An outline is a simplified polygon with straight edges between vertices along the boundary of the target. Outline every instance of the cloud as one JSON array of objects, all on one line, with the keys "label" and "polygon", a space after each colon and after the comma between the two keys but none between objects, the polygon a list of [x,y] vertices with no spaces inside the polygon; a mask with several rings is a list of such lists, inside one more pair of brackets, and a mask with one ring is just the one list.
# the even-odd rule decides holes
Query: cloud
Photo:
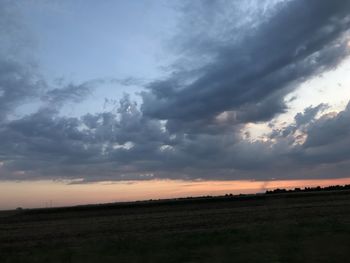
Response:
[{"label": "cloud", "polygon": [[[349,108],[335,115],[324,115],[318,118],[308,116],[313,120],[301,125],[296,125],[302,115],[307,115],[316,108],[321,110],[321,106],[311,107],[296,115],[293,134],[280,131],[280,136],[268,141],[251,141],[243,138],[239,133],[209,134],[171,134],[161,122],[144,116],[135,103],[133,103],[127,95],[120,100],[117,113],[105,113],[87,114],[78,119],[59,116],[55,111],[41,111],[12,122],[0,131],[2,166],[1,179],[20,179],[59,178],[74,179],[81,178],[85,181],[116,180],[145,180],[157,178],[188,179],[253,179],[294,178],[312,175],[320,165],[326,166],[324,172],[331,166],[349,160],[349,131],[345,130],[344,123],[348,122]],[[307,139],[302,143],[298,143],[297,134],[303,132]],[[337,139],[330,138],[329,134],[337,134],[333,131],[338,132]],[[345,173],[335,173],[327,176],[337,177]],[[279,174],[286,169],[287,173]],[[341,138],[339,131],[343,131]]]},{"label": "cloud", "polygon": [[314,107],[312,106],[307,107],[304,111],[296,114],[294,118],[294,123],[292,123],[285,127],[281,129],[276,129],[272,131],[270,135],[270,139],[272,139],[280,137],[286,137],[291,136],[294,138],[295,135],[298,130],[305,133],[306,132],[305,127],[307,127],[316,120],[316,116],[321,113],[329,107],[327,104],[322,103]]},{"label": "cloud", "polygon": [[[280,129],[276,129],[263,140],[253,140],[244,136],[246,124],[270,121],[273,117],[287,110],[285,96],[310,77],[335,67],[348,55],[347,31],[350,21],[349,15],[350,2],[343,0],[313,0],[307,1],[296,0],[292,1],[190,1],[182,7],[183,17],[174,41],[175,51],[180,53],[180,58],[170,68],[169,76],[149,83],[141,94],[142,102],[140,106],[126,94],[117,102],[111,99],[114,106],[113,110],[75,117],[63,116],[60,111],[67,103],[79,103],[105,80],[96,79],[78,84],[70,84],[51,87],[40,74],[39,67],[33,67],[21,57],[0,57],[0,180],[27,180],[49,178],[81,179],[85,181],[118,180],[147,180],[157,178],[186,179],[258,179],[312,177],[332,177],[343,176],[350,163],[349,157],[350,130],[348,129],[350,106],[340,113],[324,114],[327,105],[311,106],[296,115],[293,122]],[[15,118],[8,118],[9,114],[26,101],[35,99],[39,101],[38,110]],[[125,85],[142,85],[144,81],[136,78],[116,79],[109,81]]]},{"label": "cloud", "polygon": [[6,120],[9,114],[13,113],[14,109],[20,105],[27,102],[37,96],[40,91],[45,88],[46,84],[38,73],[36,64],[29,54],[29,51],[32,46],[32,40],[26,30],[24,30],[20,13],[18,13],[13,2],[5,0],[1,2],[0,7],[0,86],[0,123]]},{"label": "cloud", "polygon": [[62,104],[70,101],[76,103],[80,102],[86,98],[92,91],[93,87],[93,82],[87,82],[79,85],[70,84],[62,88],[56,88],[48,91],[43,95],[42,100],[46,102],[52,106],[53,105],[62,106]]},{"label": "cloud", "polygon": [[45,82],[40,79],[35,72],[27,65],[22,64],[15,61],[4,59],[0,56],[0,122],[5,120],[9,114],[17,107],[22,104],[28,101],[38,95],[40,91],[46,87]]},{"label": "cloud", "polygon": [[[305,109],[303,113],[298,113],[295,117],[295,123],[288,126],[278,132],[274,131],[272,137],[276,141],[274,147],[282,143],[286,143],[290,146],[284,148],[289,150],[284,152],[284,156],[289,160],[290,164],[289,166],[299,172],[304,169],[311,169],[315,175],[316,170],[321,177],[334,177],[349,176],[344,168],[349,166],[350,150],[350,131],[348,124],[350,121],[350,102],[347,107],[342,111],[338,113],[329,113],[321,115],[319,118],[315,118],[316,114],[320,112],[326,107],[323,103],[315,107],[309,107]],[[302,177],[305,174],[301,173]]]},{"label": "cloud", "polygon": [[305,143],[305,147],[315,147],[323,145],[327,145],[335,141],[343,140],[349,136],[350,132],[350,128],[348,124],[350,120],[350,105],[349,103],[345,110],[334,116],[330,115],[325,115],[319,119],[315,122],[309,125],[307,132],[308,133],[308,137]]},{"label": "cloud", "polygon": [[[280,3],[271,11],[265,11],[269,14],[262,18],[262,22],[256,24],[254,20],[245,22],[243,29],[237,26],[241,17],[237,17],[233,8],[231,16],[220,17],[220,13],[227,7],[227,1],[213,1],[209,3],[195,0],[185,11],[185,17],[190,15],[191,26],[187,26],[182,34],[191,35],[193,31],[196,37],[185,40],[184,49],[189,48],[195,57],[204,58],[199,62],[200,66],[194,68],[185,64],[180,66],[174,65],[174,71],[168,79],[152,83],[148,86],[149,92],[144,92],[142,109],[144,114],[154,118],[178,122],[212,118],[225,111],[234,111],[237,116],[237,122],[243,123],[269,120],[279,113],[286,111],[284,97],[305,80],[311,76],[336,66],[348,53],[347,41],[343,37],[348,28],[350,20],[348,14],[350,2],[342,0],[331,1],[323,0],[316,0],[306,1],[297,0]],[[193,12],[200,12],[199,22],[195,20]],[[211,34],[214,29],[218,31],[212,41]],[[262,6],[256,1],[252,2],[257,6]],[[203,22],[203,15],[208,19]],[[192,62],[191,58],[185,61]]]},{"label": "cloud", "polygon": [[308,124],[312,121],[316,119],[315,118],[318,113],[323,111],[328,108],[328,105],[321,103],[315,107],[311,107],[311,106],[305,109],[303,113],[298,113],[295,117],[295,122],[297,127],[299,127],[302,125]]}]

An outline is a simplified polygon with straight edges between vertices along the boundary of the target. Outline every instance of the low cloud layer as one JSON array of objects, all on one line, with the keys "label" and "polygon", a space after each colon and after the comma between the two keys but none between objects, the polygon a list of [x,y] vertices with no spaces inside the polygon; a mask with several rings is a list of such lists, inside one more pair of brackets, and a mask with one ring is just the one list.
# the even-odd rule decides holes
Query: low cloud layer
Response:
[{"label": "low cloud layer", "polygon": [[[100,84],[99,80],[51,87],[40,74],[40,69],[18,55],[8,56],[6,43],[1,43],[0,74],[0,180],[63,179],[81,179],[85,181],[171,179],[267,179],[344,177],[350,167],[350,106],[338,113],[325,113],[327,105],[310,106],[295,116],[294,122],[282,127],[274,127],[266,140],[253,140],[243,134],[247,124],[252,123],[270,122],[273,118],[288,110],[285,97],[293,91],[304,81],[316,75],[336,67],[349,53],[348,37],[350,2],[346,0],[283,1],[243,1],[237,5],[227,1],[192,1],[181,7],[183,25],[180,23],[174,41],[174,50],[180,59],[170,66],[168,75],[144,86],[145,90],[141,93],[142,103],[138,106],[126,93],[111,112],[90,113],[79,117],[70,117],[60,114],[67,103],[80,103]],[[13,19],[14,13],[8,12],[0,18],[1,35],[4,29],[11,30],[10,41],[14,41],[18,36],[15,30],[5,26]],[[31,101],[37,101],[38,108],[33,113],[12,114],[22,105]],[[259,15],[257,21],[251,15]]]}]

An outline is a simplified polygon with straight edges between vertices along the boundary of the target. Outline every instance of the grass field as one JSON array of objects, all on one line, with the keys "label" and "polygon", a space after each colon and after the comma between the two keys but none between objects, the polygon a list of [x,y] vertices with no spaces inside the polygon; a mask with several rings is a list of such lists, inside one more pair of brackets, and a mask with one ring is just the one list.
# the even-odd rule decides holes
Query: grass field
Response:
[{"label": "grass field", "polygon": [[293,193],[269,195],[205,198],[104,205],[0,212],[0,262],[170,262],[350,262],[350,191],[341,191],[306,193]]}]

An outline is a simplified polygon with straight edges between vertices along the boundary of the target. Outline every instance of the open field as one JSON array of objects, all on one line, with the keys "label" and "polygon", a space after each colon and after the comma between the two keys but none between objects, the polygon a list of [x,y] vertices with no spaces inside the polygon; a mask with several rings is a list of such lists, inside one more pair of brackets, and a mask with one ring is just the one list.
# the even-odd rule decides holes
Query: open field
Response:
[{"label": "open field", "polygon": [[350,190],[325,192],[301,193],[231,197],[205,198],[104,205],[0,212],[0,262],[167,262],[349,262],[350,254]]}]

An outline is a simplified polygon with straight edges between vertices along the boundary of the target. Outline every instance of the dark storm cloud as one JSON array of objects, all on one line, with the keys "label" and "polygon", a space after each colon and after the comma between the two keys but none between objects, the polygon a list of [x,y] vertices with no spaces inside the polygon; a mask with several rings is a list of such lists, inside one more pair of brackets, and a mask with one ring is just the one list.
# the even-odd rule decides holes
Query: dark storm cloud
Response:
[{"label": "dark storm cloud", "polygon": [[[349,15],[350,2],[343,0],[296,0],[281,2],[272,8],[269,1],[252,1],[258,6],[246,6],[246,1],[192,1],[183,8],[184,16],[174,46],[185,57],[170,67],[170,77],[150,83],[141,95],[143,100],[140,108],[127,94],[118,102],[111,97],[114,108],[111,112],[90,113],[79,117],[62,116],[60,110],[68,103],[79,103],[85,98],[101,83],[109,82],[124,85],[142,85],[144,81],[137,78],[89,81],[81,84],[70,84],[52,88],[41,78],[38,67],[32,67],[20,57],[1,55],[0,61],[0,180],[24,180],[50,178],[82,179],[86,181],[117,180],[146,180],[156,178],[189,179],[255,179],[292,178],[310,176],[341,177],[350,165],[350,134],[349,125],[350,107],[338,114],[322,115],[327,106],[323,104],[308,108],[296,115],[293,123],[283,128],[275,129],[266,140],[253,140],[243,133],[246,123],[268,121],[277,114],[286,111],[284,96],[294,90],[297,85],[314,75],[336,66],[348,53],[347,42],[344,37],[350,22]],[[6,117],[24,102],[35,99],[39,101],[39,110],[16,118]],[[0,22],[0,28],[15,31]],[[6,22],[13,16],[6,15]]]},{"label": "dark storm cloud", "polygon": [[[232,110],[237,113],[237,121],[242,123],[269,120],[278,113],[284,112],[286,108],[283,98],[298,84],[312,75],[333,67],[348,53],[347,43],[342,40],[342,35],[348,28],[350,22],[349,18],[350,2],[346,0],[329,1],[325,0],[314,0],[308,1],[297,0],[286,2],[277,6],[278,11],[273,11],[271,16],[258,25],[253,24],[246,26],[245,31],[235,30],[235,25],[243,18],[238,17],[236,22],[234,15],[227,21],[219,21],[221,26],[215,25],[215,12],[222,12],[227,1],[194,2],[191,7],[213,18],[214,29],[221,30],[216,36],[216,41],[209,41],[203,26],[208,26],[210,31],[210,25],[203,23],[193,23],[194,27],[186,28],[188,35],[198,31],[204,33],[186,43],[186,47],[193,44],[197,49],[192,52],[198,57],[210,57],[209,62],[203,66],[192,69],[187,68],[175,71],[169,79],[151,84],[148,87],[150,91],[143,94],[144,103],[142,107],[144,114],[155,118],[179,122],[188,120],[209,119],[223,111]],[[232,35],[239,35],[235,38],[226,38],[222,33],[228,32]],[[203,43],[206,48],[195,43]],[[189,14],[193,15],[191,8]]]},{"label": "dark storm cloud", "polygon": [[[128,174],[128,178],[132,177],[134,173],[143,174],[147,167],[154,168],[154,164],[161,155],[160,146],[173,143],[176,139],[171,139],[167,133],[162,127],[159,121],[144,118],[134,103],[130,101],[129,97],[125,96],[120,101],[117,113],[102,113],[90,114],[77,118],[60,117],[55,109],[42,109],[35,113],[9,123],[0,130],[0,142],[2,146],[0,156],[5,163],[1,168],[14,176],[19,172],[25,172],[27,178],[56,177],[54,176],[71,178],[78,177],[84,177],[87,181],[97,176],[101,180],[110,178],[121,179],[124,172]],[[15,176],[6,177],[6,173],[2,172],[2,179],[19,179]]]},{"label": "dark storm cloud", "polygon": [[[133,102],[126,96],[120,101],[117,113],[104,113],[90,114],[77,118],[59,117],[55,111],[41,111],[10,123],[0,134],[2,148],[0,154],[4,163],[2,167],[2,179],[66,178],[70,179],[81,178],[85,181],[114,180],[143,180],[156,178],[191,179],[259,179],[304,177],[319,168],[319,164],[327,164],[326,168],[347,160],[349,152],[349,129],[344,129],[344,123],[349,121],[349,113],[348,109],[336,115],[325,115],[318,119],[313,116],[323,106],[309,107],[304,112],[296,115],[293,132],[286,135],[282,130],[279,137],[275,137],[275,141],[249,141],[231,133],[223,134],[199,134],[193,135],[171,134],[157,121],[144,117]],[[297,131],[305,134],[314,143],[297,143]],[[328,137],[333,131],[343,130],[342,137],[335,139]],[[300,124],[300,118],[309,118],[311,121]],[[327,174],[333,177],[344,175],[344,169],[343,173]],[[288,168],[288,173],[278,174]],[[313,138],[318,138],[317,144]]]}]

